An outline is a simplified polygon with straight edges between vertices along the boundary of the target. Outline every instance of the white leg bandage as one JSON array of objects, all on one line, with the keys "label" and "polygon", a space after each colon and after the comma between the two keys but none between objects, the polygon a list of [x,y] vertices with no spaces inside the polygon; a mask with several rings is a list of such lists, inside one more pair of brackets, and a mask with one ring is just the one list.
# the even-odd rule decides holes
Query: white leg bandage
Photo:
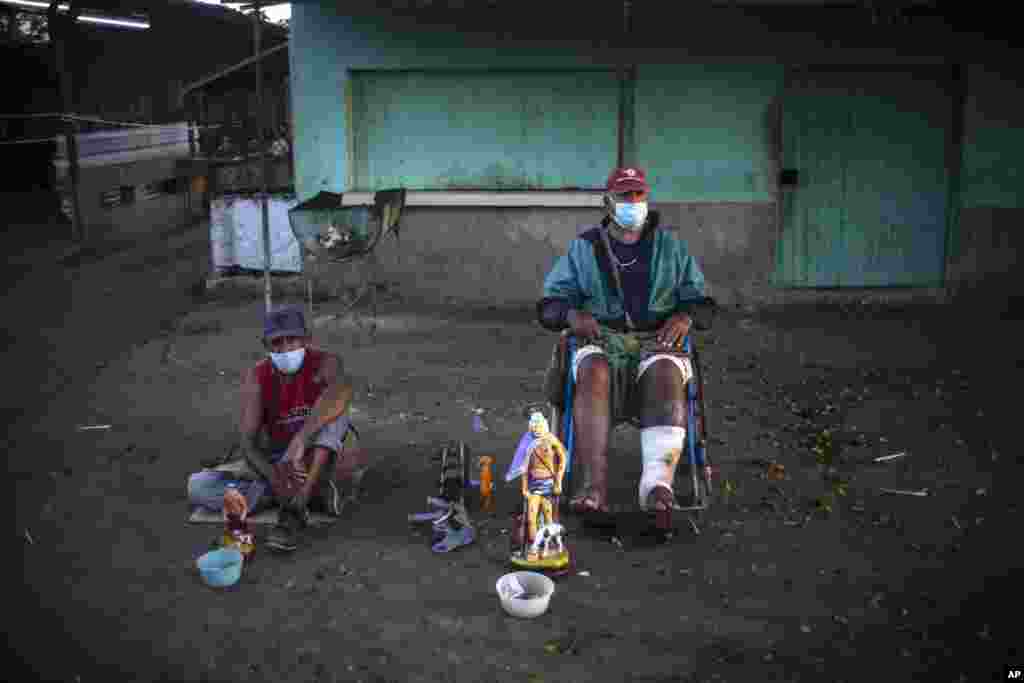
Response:
[{"label": "white leg bandage", "polygon": [[585,359],[592,355],[606,355],[603,349],[596,345],[586,345],[576,351],[573,359],[572,368],[573,378],[574,382],[578,382],[578,371],[580,366]]},{"label": "white leg bandage", "polygon": [[670,354],[656,354],[640,362],[637,371],[637,380],[638,382],[646,370],[657,361],[664,359],[671,361],[679,370],[684,384],[690,380],[693,376],[692,366],[689,358],[685,358]]},{"label": "white leg bandage", "polygon": [[657,426],[641,429],[641,441],[643,469],[639,485],[639,502],[642,510],[647,511],[649,494],[657,487],[665,488],[674,495],[673,482],[676,467],[682,455],[686,432],[685,428],[672,426]]}]

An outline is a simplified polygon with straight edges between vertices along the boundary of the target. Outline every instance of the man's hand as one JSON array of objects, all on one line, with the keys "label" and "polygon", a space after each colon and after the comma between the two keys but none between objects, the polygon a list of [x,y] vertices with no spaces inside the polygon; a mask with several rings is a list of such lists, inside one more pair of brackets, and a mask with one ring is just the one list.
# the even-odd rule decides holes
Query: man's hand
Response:
[{"label": "man's hand", "polygon": [[660,346],[667,348],[673,348],[680,344],[687,335],[690,329],[692,321],[689,315],[684,313],[677,313],[672,316],[666,321],[658,332],[657,339]]},{"label": "man's hand", "polygon": [[305,453],[305,441],[299,438],[294,438],[289,445],[284,459],[290,464],[290,477],[298,484],[304,483],[307,477],[306,469],[303,461]]},{"label": "man's hand", "polygon": [[595,318],[589,313],[573,309],[568,312],[567,319],[572,333],[579,338],[590,339],[595,339],[601,336],[598,324]]}]

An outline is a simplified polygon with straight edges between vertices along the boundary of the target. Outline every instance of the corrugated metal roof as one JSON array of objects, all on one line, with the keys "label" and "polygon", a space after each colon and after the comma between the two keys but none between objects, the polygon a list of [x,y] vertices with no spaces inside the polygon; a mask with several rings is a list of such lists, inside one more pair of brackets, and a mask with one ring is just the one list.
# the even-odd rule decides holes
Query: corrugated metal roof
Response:
[{"label": "corrugated metal roof", "polygon": [[264,59],[280,53],[287,62],[287,50],[289,43],[285,42],[263,51],[259,56],[250,57],[240,62],[185,86],[182,91],[183,97],[187,97],[191,92],[209,87],[253,65],[260,59]]}]

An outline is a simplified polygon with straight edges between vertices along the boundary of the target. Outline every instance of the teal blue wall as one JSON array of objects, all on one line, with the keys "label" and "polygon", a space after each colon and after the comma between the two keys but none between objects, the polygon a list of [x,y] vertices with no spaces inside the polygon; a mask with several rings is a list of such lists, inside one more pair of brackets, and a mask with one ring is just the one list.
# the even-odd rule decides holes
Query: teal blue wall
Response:
[{"label": "teal blue wall", "polygon": [[962,208],[1024,208],[1024,100],[1021,96],[1020,76],[1001,74],[994,69],[973,65],[967,69],[967,95],[964,111],[964,126],[962,174],[960,203]]},{"label": "teal blue wall", "polygon": [[346,189],[348,145],[345,90],[348,82],[348,72],[334,63],[339,49],[339,37],[333,28],[325,28],[319,20],[320,6],[294,4],[292,12],[292,36],[290,48],[290,63],[293,128],[293,150],[296,193],[301,201],[323,190],[340,192]]},{"label": "teal blue wall", "polygon": [[413,190],[438,189],[555,189],[573,187],[600,188],[616,159],[619,85],[613,71],[454,71],[408,72],[374,71],[352,74],[353,185],[356,190],[373,191],[398,186]]},{"label": "teal blue wall", "polygon": [[[517,40],[514,46],[496,46],[494,34],[465,32],[453,25],[428,25],[410,17],[344,16],[336,5],[327,3],[293,4],[291,58],[296,188],[301,199],[323,189],[338,192],[355,190],[356,160],[351,137],[354,111],[352,73],[361,71],[458,70],[568,70],[612,68],[609,57],[596,56],[578,40]],[[447,151],[454,159],[462,152],[476,153],[467,140]],[[597,156],[592,154],[582,162],[585,170]],[[413,177],[426,178],[430,173],[421,169]],[[550,165],[541,163],[534,168],[549,169]],[[511,178],[518,172],[514,163]],[[545,178],[552,172],[541,170]]]},{"label": "teal blue wall", "polygon": [[[446,17],[425,9],[416,16],[374,16],[371,2],[339,4],[313,0],[293,5],[291,56],[297,193],[305,199],[319,190],[346,191],[384,187],[514,189],[597,185],[614,161],[618,138],[612,74],[621,58],[637,64],[634,86],[627,88],[624,149],[628,160],[648,168],[656,202],[697,207],[683,217],[699,234],[710,271],[717,261],[750,264],[754,239],[782,228],[765,224],[715,225],[712,213],[730,205],[775,205],[774,129],[783,100],[784,64],[880,64],[882,74],[894,64],[943,65],[971,60],[981,44],[952,41],[953,36],[934,30],[928,40],[916,40],[922,29],[893,30],[887,39],[838,23],[823,33],[808,19],[808,28],[764,25],[759,19],[716,10],[714,18],[667,28],[641,47],[610,49],[599,17],[591,27],[559,17],[496,19],[480,12],[471,29],[459,25],[461,12]],[[968,70],[962,153],[947,158],[946,170],[963,172],[951,176],[945,249],[947,263],[969,229],[960,224],[966,212],[1021,207],[1022,107],[1015,78],[975,66]],[[854,157],[867,148],[884,165],[887,149],[903,149],[907,141],[898,139],[870,146],[851,143]],[[899,202],[883,216],[920,212],[916,205]],[[767,278],[743,265],[733,279]],[[842,253],[873,268],[873,254]],[[902,238],[897,241],[903,251],[922,247]],[[963,268],[982,271],[985,257]],[[872,201],[876,188],[866,183],[862,188]],[[911,37],[918,57],[905,50]],[[973,228],[977,238],[992,227]]]},{"label": "teal blue wall", "polygon": [[774,180],[771,142],[772,108],[780,96],[783,83],[784,66],[769,64],[721,65],[683,64],[679,65],[645,65],[638,68],[635,90],[635,154],[638,163],[645,165],[652,179],[652,190],[658,201],[679,202],[734,201],[771,201]]},{"label": "teal blue wall", "polygon": [[[407,175],[367,168],[373,157],[362,153],[363,169],[356,163],[353,132],[368,136],[363,143],[381,145],[386,141],[371,138],[380,127],[354,131],[353,115],[370,103],[353,102],[352,72],[492,70],[496,69],[572,71],[615,67],[616,53],[601,49],[586,39],[530,39],[519,27],[469,31],[438,18],[432,26],[410,16],[346,16],[336,3],[304,2],[293,5],[292,67],[297,189],[301,197],[322,189],[344,191],[362,184],[403,180]],[[785,41],[766,29],[759,45],[752,44],[753,27],[743,41],[726,31],[715,39],[724,53],[766,55],[707,66],[722,59],[691,57],[692,40],[638,55],[649,61],[638,68],[630,139],[626,143],[636,163],[648,166],[659,198],[668,201],[770,201],[772,173],[769,123],[771,103],[780,95],[783,68],[779,63],[791,45],[810,38],[786,35]],[[975,68],[971,73],[963,161],[962,206],[1020,206],[1019,150],[1024,144],[1016,82]],[[407,176],[425,187],[440,187],[446,177],[484,186],[488,177],[495,179],[495,187],[522,184],[548,185],[547,162],[530,164],[516,159],[508,169],[506,149],[489,164],[475,161],[464,169],[416,169]],[[449,154],[470,153],[484,155],[499,151],[456,145]],[[551,106],[572,106],[571,96],[559,91]],[[499,130],[497,140],[516,141],[510,130]],[[567,176],[587,170],[596,154]],[[512,128],[516,121],[497,121],[498,127]],[[828,62],[827,52],[816,58]]]},{"label": "teal blue wall", "polygon": [[790,75],[783,113],[783,167],[799,169],[799,187],[783,195],[783,222],[777,250],[776,284],[788,286],[870,287],[885,286],[941,286],[949,180],[947,169],[949,133],[953,103],[948,93],[949,69],[887,69],[883,71],[820,71]]},{"label": "teal blue wall", "polygon": [[[326,2],[293,5],[292,59],[297,191],[303,197],[323,188],[338,191],[373,189],[397,184],[429,190],[456,186],[491,189],[600,185],[615,160],[618,138],[613,73],[597,75],[595,70],[614,69],[617,56],[585,39],[531,40],[517,27],[515,43],[484,32],[457,31],[443,25],[425,26],[407,17],[344,16]],[[780,91],[783,66],[766,61],[736,64],[645,65],[639,68],[633,93],[635,108],[628,113],[625,145],[628,158],[648,169],[659,201],[770,201],[771,177],[770,108]],[[504,87],[485,73],[506,69]],[[480,124],[476,136],[463,134],[470,124]],[[522,132],[527,119],[534,130]],[[470,79],[467,70],[480,72]]]},{"label": "teal blue wall", "polygon": [[[1020,95],[1021,69],[1012,62],[1004,61],[1000,68],[972,65],[964,69],[966,86],[962,113],[963,121],[959,184],[955,184],[951,205],[959,209],[952,212],[947,245],[947,283],[957,292],[985,291],[986,299],[997,298],[1019,290],[1019,256],[1024,250],[1024,234],[1020,229],[1024,197],[1024,105]],[[1009,75],[1015,68],[1019,74]]]}]

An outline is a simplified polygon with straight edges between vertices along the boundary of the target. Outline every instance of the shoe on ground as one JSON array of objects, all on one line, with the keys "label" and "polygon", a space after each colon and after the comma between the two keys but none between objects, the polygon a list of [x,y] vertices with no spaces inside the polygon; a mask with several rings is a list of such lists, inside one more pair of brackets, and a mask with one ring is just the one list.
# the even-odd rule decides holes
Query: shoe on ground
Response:
[{"label": "shoe on ground", "polygon": [[343,500],[338,486],[333,479],[326,479],[318,483],[317,491],[310,501],[311,510],[320,513],[325,514],[331,517],[340,517],[343,507]]},{"label": "shoe on ground", "polygon": [[298,546],[298,539],[300,531],[305,525],[306,520],[302,514],[289,507],[282,507],[279,512],[279,518],[277,524],[269,531],[266,541],[267,548],[280,552],[294,552]]}]

